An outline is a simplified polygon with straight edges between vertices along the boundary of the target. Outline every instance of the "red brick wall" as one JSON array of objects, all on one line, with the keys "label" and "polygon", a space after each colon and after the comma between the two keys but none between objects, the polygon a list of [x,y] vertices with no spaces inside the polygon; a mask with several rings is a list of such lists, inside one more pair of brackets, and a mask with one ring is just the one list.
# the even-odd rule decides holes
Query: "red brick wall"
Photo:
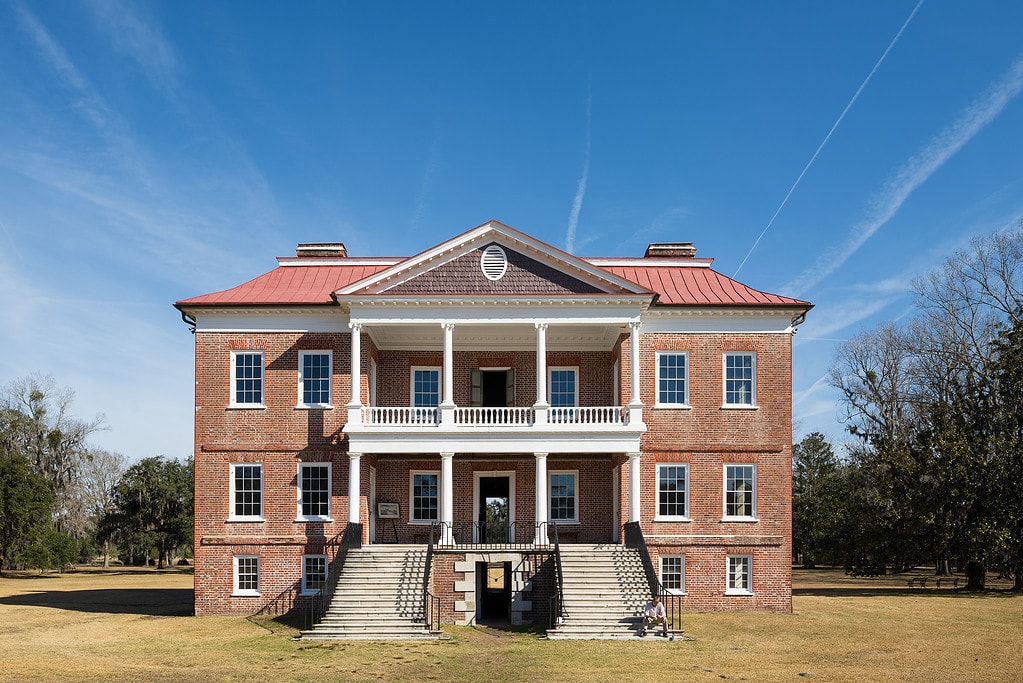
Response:
[{"label": "red brick wall", "polygon": [[[648,432],[642,437],[641,520],[651,551],[686,555],[687,605],[693,609],[790,611],[791,607],[791,338],[781,334],[726,334],[684,335],[644,333],[641,339],[641,395]],[[228,334],[196,333],[196,614],[251,613],[300,579],[301,554],[342,530],[347,518],[348,456],[343,429],[350,392],[350,336],[346,334]],[[619,503],[623,523],[628,517],[628,461],[622,453],[564,457],[551,453],[547,471],[578,470],[581,525],[565,528],[566,540],[597,543],[612,540],[612,467],[621,465]],[[516,520],[530,526],[534,519],[535,461],[531,453],[520,456],[457,456],[453,462],[455,521],[472,520],[473,471],[515,471]],[[548,365],[579,365],[582,406],[612,404],[612,362],[621,360],[621,402],[629,397],[629,346],[627,334],[612,352],[549,353]],[[363,402],[368,402],[366,386],[370,356],[378,360],[378,405],[408,405],[410,365],[441,365],[441,354],[378,350],[363,333]],[[516,368],[516,405],[527,406],[535,401],[535,361],[531,352],[455,351],[454,401],[468,406],[470,368],[508,366]],[[362,518],[367,521],[368,469],[376,463],[378,500],[399,502],[407,520],[409,469],[440,470],[440,456],[426,453],[421,457],[362,457]],[[333,524],[296,523],[296,476],[299,461],[332,463]],[[297,410],[299,349],[333,350],[333,410]],[[757,523],[722,522],[722,466],[724,462],[757,463]],[[264,467],[264,522],[228,522],[231,462],[262,462]],[[729,350],[757,351],[756,410],[722,410],[722,354]],[[231,349],[265,351],[264,409],[229,409]],[[690,521],[682,523],[656,522],[656,462],[690,463]],[[655,409],[656,350],[683,349],[689,351],[690,409]],[[257,553],[261,559],[261,598],[230,598],[233,581],[232,555]],[[753,554],[753,597],[724,595],[726,554]],[[412,540],[415,531],[402,521],[398,523],[399,541]],[[712,546],[699,537],[717,537]]]}]

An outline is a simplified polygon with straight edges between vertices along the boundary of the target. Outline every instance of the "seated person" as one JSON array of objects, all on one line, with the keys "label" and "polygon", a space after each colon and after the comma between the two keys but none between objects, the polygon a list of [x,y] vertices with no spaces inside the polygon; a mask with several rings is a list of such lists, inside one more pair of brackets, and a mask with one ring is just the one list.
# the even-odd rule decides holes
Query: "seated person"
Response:
[{"label": "seated person", "polygon": [[666,614],[664,606],[660,601],[660,597],[655,595],[650,601],[646,603],[644,610],[643,625],[640,632],[640,636],[645,636],[648,628],[655,628],[659,623],[662,628],[662,636],[667,637],[667,629]]}]

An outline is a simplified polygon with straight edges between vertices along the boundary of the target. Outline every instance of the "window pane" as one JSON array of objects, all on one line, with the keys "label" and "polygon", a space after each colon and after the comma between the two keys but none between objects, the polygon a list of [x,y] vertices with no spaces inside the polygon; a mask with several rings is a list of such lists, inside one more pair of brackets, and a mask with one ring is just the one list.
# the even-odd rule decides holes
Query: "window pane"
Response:
[{"label": "window pane", "polygon": [[741,466],[726,466],[725,484],[726,504],[725,515],[732,517],[754,517],[753,497],[755,481],[753,465],[743,465]]},{"label": "window pane", "polygon": [[683,465],[663,465],[658,467],[658,516],[675,516],[682,517],[686,516],[686,479],[687,467]]},{"label": "window pane", "polygon": [[726,354],[725,359],[725,404],[753,405],[753,354]]},{"label": "window pane", "polygon": [[675,591],[684,591],[684,581],[683,556],[663,556],[661,559],[661,583],[667,589]]},{"label": "window pane", "polygon": [[302,357],[302,402],[306,404],[331,404],[330,387],[330,353],[304,353]]},{"label": "window pane", "polygon": [[261,509],[262,489],[262,465],[237,465],[234,469],[234,489],[235,493],[234,508],[234,516],[249,516],[258,517],[262,515]]},{"label": "window pane", "polygon": [[746,591],[751,591],[750,570],[751,557],[743,556],[737,557],[729,557],[728,580],[728,586],[729,590]]},{"label": "window pane", "polygon": [[571,369],[562,369],[560,370],[551,370],[550,376],[551,388],[551,398],[550,402],[552,407],[571,407],[576,405],[576,371]]},{"label": "window pane", "polygon": [[687,403],[686,390],[687,364],[687,356],[683,354],[663,354],[658,357],[658,403],[683,405]]},{"label": "window pane", "polygon": [[259,591],[259,559],[256,557],[241,557],[237,559],[237,589],[240,591]]},{"label": "window pane", "polygon": [[413,474],[412,520],[438,520],[438,474]]},{"label": "window pane", "polygon": [[435,369],[413,370],[413,405],[416,407],[437,407],[439,404],[439,371]]},{"label": "window pane", "polygon": [[301,465],[301,501],[302,515],[308,517],[328,517],[330,512],[330,494],[329,467],[325,465]]},{"label": "window pane", "polygon": [[551,474],[550,479],[551,494],[550,499],[550,517],[554,520],[576,520],[575,475],[571,473],[562,473],[560,474]]},{"label": "window pane", "polygon": [[303,569],[304,582],[303,589],[306,591],[313,591],[321,589],[326,584],[327,568],[326,556],[304,556]]},{"label": "window pane", "polygon": [[237,353],[235,357],[235,404],[262,404],[262,397],[263,353]]}]

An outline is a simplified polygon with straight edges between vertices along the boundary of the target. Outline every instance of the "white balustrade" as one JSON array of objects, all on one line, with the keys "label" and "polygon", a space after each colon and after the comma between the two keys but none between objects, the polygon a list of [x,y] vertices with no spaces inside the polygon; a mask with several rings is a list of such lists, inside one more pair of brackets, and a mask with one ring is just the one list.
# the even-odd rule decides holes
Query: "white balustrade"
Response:
[{"label": "white balustrade", "polygon": [[[462,407],[454,409],[454,425],[466,427],[532,427],[535,423],[535,409],[531,407]],[[551,407],[546,410],[548,424],[620,427],[629,424],[629,410],[621,406],[602,406],[598,407]],[[364,424],[370,426],[432,426],[440,423],[439,409],[432,407],[363,407]]]}]

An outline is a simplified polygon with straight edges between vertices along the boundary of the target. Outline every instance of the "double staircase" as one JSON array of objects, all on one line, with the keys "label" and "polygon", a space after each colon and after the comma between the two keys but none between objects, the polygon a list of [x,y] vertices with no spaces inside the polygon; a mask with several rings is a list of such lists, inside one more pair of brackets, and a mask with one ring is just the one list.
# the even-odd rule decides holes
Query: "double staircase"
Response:
[{"label": "double staircase", "polygon": [[422,618],[422,589],[427,550],[424,545],[371,545],[349,551],[330,605],[323,619],[311,629],[303,632],[302,638],[313,640],[398,640],[435,639],[440,634],[429,631]]},{"label": "double staircase", "polygon": [[560,545],[563,571],[564,610],[567,615],[555,628],[548,630],[548,639],[629,639],[638,637],[642,624],[642,609],[651,596],[639,550],[621,545],[602,545]]}]

